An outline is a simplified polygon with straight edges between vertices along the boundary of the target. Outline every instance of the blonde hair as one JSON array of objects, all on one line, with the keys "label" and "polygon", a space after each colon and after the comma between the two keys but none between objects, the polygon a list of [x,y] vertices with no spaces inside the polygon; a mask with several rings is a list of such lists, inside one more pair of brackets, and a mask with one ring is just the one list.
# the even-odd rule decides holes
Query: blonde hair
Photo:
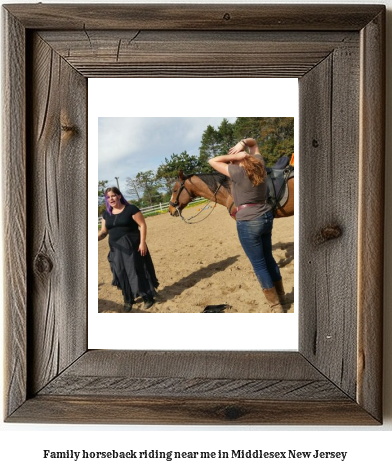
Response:
[{"label": "blonde hair", "polygon": [[266,177],[266,172],[264,164],[261,160],[251,155],[243,159],[241,163],[244,168],[247,175],[250,180],[254,186],[258,186],[259,184],[263,183]]}]

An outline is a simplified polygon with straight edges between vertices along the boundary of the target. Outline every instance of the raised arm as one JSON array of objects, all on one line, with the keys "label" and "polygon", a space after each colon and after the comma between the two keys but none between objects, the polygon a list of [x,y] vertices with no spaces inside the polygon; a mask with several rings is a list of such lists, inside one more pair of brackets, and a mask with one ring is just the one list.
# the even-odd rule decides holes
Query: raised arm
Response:
[{"label": "raised arm", "polygon": [[209,164],[217,171],[229,177],[230,177],[229,173],[228,168],[229,163],[242,160],[249,155],[243,151],[242,152],[227,155],[217,156],[209,160]]},{"label": "raised arm", "polygon": [[229,150],[229,154],[235,154],[245,150],[247,148],[249,148],[249,153],[250,155],[261,154],[259,150],[258,145],[255,139],[251,138],[247,138],[240,140],[236,145]]}]

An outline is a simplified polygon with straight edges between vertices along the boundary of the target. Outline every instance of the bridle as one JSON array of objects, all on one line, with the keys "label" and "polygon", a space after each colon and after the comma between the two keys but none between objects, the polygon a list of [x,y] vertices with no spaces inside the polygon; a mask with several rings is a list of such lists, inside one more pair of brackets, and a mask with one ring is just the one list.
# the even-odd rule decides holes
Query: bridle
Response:
[{"label": "bridle", "polygon": [[215,207],[217,203],[216,196],[222,186],[221,182],[212,196],[215,198],[215,206],[212,207],[210,213],[202,219],[196,222],[189,222],[193,219],[207,208],[207,207],[212,200],[209,200],[203,208],[203,209],[193,216],[187,219],[185,219],[182,215],[180,207],[179,196],[184,189],[188,194],[191,200],[189,201],[192,202],[195,196],[193,196],[191,192],[186,188],[185,183],[186,179],[181,181],[178,177],[177,181],[181,184],[180,185],[174,202],[170,200],[168,204],[175,208],[178,214],[184,222],[189,224],[198,223],[204,220],[211,214]]},{"label": "bridle", "polygon": [[194,198],[188,189],[186,188],[185,183],[186,180],[180,181],[180,179],[177,179],[177,180],[180,184],[180,186],[177,192],[176,198],[175,202],[169,201],[169,205],[170,205],[175,208],[180,215],[181,215],[179,208],[180,203],[179,202],[179,197],[182,191],[185,190],[188,194],[192,201]]}]

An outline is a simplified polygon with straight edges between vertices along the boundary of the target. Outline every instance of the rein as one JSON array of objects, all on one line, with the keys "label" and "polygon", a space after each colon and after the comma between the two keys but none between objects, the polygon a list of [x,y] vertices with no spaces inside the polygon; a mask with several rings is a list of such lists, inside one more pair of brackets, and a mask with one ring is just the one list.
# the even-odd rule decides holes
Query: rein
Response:
[{"label": "rein", "polygon": [[185,180],[182,181],[182,182],[178,179],[176,180],[180,182],[180,187],[177,194],[175,202],[169,201],[169,205],[170,205],[176,208],[177,212],[178,211],[179,201],[179,197],[182,191],[183,190],[185,189],[191,199],[191,201],[193,200],[193,196],[192,195],[186,187],[185,184]]},{"label": "rein", "polygon": [[181,181],[178,179],[180,183],[180,187],[177,193],[175,202],[169,201],[169,204],[175,208],[178,214],[185,223],[190,224],[194,224],[199,223],[203,221],[208,217],[209,217],[213,210],[215,209],[217,202],[216,196],[222,186],[221,182],[213,194],[214,201],[215,205],[212,207],[210,212],[202,219],[196,222],[189,222],[203,212],[208,206],[212,201],[212,199],[209,200],[203,208],[199,212],[192,216],[188,218],[184,218],[179,207],[180,203],[179,202],[179,196],[184,189],[188,194],[192,202],[194,198],[189,190],[186,188],[185,183],[186,180]]}]

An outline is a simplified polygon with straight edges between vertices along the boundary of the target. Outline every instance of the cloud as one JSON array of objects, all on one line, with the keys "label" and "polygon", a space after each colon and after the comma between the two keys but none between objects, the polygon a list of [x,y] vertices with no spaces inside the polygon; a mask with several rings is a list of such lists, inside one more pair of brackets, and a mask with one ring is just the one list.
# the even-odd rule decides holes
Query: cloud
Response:
[{"label": "cloud", "polygon": [[[169,158],[173,154],[178,154],[186,150],[190,155],[198,155],[202,135],[208,125],[219,126],[223,119],[222,117],[204,118],[199,117],[193,118],[154,117],[150,118],[120,117],[101,117],[97,120],[99,125],[98,142],[98,170],[99,180],[108,180],[110,185],[116,185],[115,177],[118,177],[123,190],[125,186],[126,177],[134,177],[139,171],[156,170],[163,163],[165,158]],[[236,118],[232,117],[228,121],[234,122]]]}]

